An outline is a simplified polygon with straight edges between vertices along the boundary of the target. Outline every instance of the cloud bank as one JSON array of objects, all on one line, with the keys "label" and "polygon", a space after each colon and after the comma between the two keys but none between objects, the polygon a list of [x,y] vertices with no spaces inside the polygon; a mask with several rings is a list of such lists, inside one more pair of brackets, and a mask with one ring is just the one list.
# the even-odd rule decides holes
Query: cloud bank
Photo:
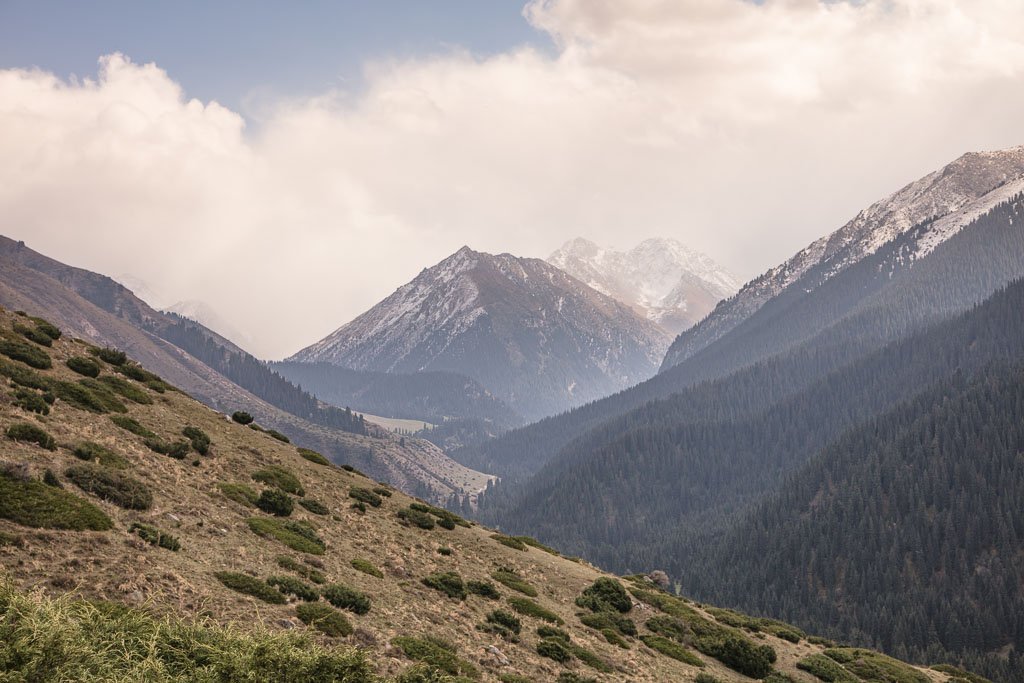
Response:
[{"label": "cloud bank", "polygon": [[524,18],[552,37],[551,53],[525,48],[483,58],[457,51],[413,60],[367,64],[366,89],[277,102],[255,130],[239,115],[214,102],[198,102],[156,64],[136,64],[123,54],[102,56],[95,79],[69,80],[39,70],[0,70],[0,231],[60,260],[110,274],[132,273],[172,299],[202,299],[253,340],[254,353],[278,358],[326,334],[461,245],[542,257],[574,235],[624,247],[652,234],[676,237],[750,278],[852,217],[862,207],[964,152],[1024,144],[1024,4],[1016,0],[865,0],[861,2],[696,0],[537,0],[524,8]]}]

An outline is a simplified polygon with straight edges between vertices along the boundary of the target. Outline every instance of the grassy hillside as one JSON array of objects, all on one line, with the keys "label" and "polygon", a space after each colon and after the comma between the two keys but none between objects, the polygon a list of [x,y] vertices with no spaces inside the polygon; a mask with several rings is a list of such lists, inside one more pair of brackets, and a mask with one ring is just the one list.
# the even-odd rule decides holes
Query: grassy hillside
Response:
[{"label": "grassy hillside", "polygon": [[16,680],[403,681],[747,681],[751,676],[772,681],[860,680],[922,683],[958,680],[956,673],[915,668],[864,650],[838,648],[781,623],[701,606],[663,592],[647,577],[619,579],[525,539],[505,537],[429,506],[307,451],[211,410],[116,353],[65,337],[44,321],[0,311],[0,573],[0,671]]}]

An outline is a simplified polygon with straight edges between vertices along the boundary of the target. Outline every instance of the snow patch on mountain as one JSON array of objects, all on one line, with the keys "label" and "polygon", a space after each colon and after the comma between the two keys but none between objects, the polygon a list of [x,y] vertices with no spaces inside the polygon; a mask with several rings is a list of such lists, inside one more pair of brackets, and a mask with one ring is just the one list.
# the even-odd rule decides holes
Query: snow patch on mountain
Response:
[{"label": "snow patch on mountain", "polygon": [[[679,336],[670,348],[662,365],[663,371],[687,359],[726,334],[759,309],[770,299],[798,281],[808,293],[835,275],[916,226],[929,223],[919,234],[917,258],[922,258],[972,220],[1014,193],[1024,175],[1024,145],[1001,151],[965,154],[950,164],[911,183],[888,197],[873,204],[840,229],[812,243],[789,259],[744,286],[735,296],[723,301],[702,321]],[[813,271],[813,279],[804,277]]]},{"label": "snow patch on mountain", "polygon": [[676,240],[661,238],[647,239],[626,252],[605,248],[583,238],[577,238],[568,242],[550,256],[547,261],[595,289],[626,304],[643,316],[674,334],[691,325],[708,313],[719,300],[733,294],[739,286],[734,276],[706,255],[688,248]]}]

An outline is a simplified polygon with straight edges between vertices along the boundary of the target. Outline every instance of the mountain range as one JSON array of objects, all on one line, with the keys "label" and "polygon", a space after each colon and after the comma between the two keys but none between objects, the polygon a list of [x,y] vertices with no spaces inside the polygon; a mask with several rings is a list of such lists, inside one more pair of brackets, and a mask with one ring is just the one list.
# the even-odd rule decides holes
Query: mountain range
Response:
[{"label": "mountain range", "polygon": [[72,334],[97,344],[120,348],[207,405],[224,412],[247,411],[268,427],[292,435],[299,443],[323,451],[339,461],[352,464],[425,497],[442,501],[454,494],[464,495],[484,487],[489,477],[455,463],[430,441],[400,438],[364,424],[347,411],[318,401],[293,385],[228,340],[187,318],[156,310],[109,277],[63,264],[36,252],[24,244],[0,236],[0,305],[45,316]]},{"label": "mountain range", "polygon": [[432,683],[552,681],[807,681],[808,671],[832,674],[834,680],[868,680],[874,670],[908,683],[980,683],[984,680],[948,665],[920,668],[870,650],[840,646],[774,619],[757,618],[672,595],[661,572],[619,578],[526,537],[508,537],[375,481],[349,465],[338,467],[318,452],[296,446],[239,415],[230,419],[191,398],[118,350],[94,346],[37,316],[0,309],[0,427],[4,454],[0,469],[0,661],[6,679],[32,681],[261,681],[343,683]]},{"label": "mountain range", "polygon": [[[622,572],[637,566],[662,566],[700,597],[720,599],[743,610],[778,610],[801,625],[827,625],[830,634],[918,659],[944,652],[1006,681],[1019,680],[1021,635],[1014,616],[1019,610],[987,610],[980,598],[1016,600],[1024,574],[1015,558],[1024,552],[1006,501],[1014,500],[1019,459],[975,450],[977,474],[956,464],[970,436],[1015,419],[1014,385],[996,385],[1001,374],[1013,378],[1024,354],[1020,312],[1024,307],[1024,148],[967,155],[865,210],[850,223],[754,281],[677,339],[657,377],[612,396],[451,454],[461,462],[503,476],[503,482],[483,498],[480,519],[513,532],[525,532]],[[946,410],[946,402],[963,400],[985,406],[950,438],[962,448],[926,442],[931,459],[913,465],[929,480],[929,491],[967,489],[978,516],[996,525],[971,542],[955,523],[956,509],[966,509],[963,496],[941,498],[877,481],[879,471],[904,474],[899,429]],[[906,525],[892,542],[911,553],[937,542],[936,552],[904,556],[905,570],[898,576],[842,536],[847,525],[864,543],[896,520]],[[870,471],[856,468],[843,444],[866,444],[883,425],[896,429],[877,447],[889,458]],[[808,526],[819,505],[835,516]],[[960,606],[955,629],[942,601]],[[798,521],[812,536],[796,537],[786,530]],[[849,501],[876,501],[856,506],[863,519],[850,519]],[[941,538],[929,524],[935,519],[948,520]],[[968,576],[982,566],[992,584]],[[855,585],[836,580],[839,570],[858,580]],[[929,514],[910,514],[911,505],[924,505]],[[984,394],[998,389],[1009,405]],[[777,570],[751,568],[769,559]],[[801,551],[783,558],[777,546]],[[1000,446],[1019,453],[1011,439]],[[862,458],[881,456],[861,449]]]},{"label": "mountain range", "polygon": [[647,239],[625,252],[601,247],[585,238],[575,238],[550,255],[547,261],[600,292],[628,305],[643,317],[659,325],[675,336],[705,317],[719,301],[735,294],[739,286],[734,276],[706,255],[690,249],[674,239],[658,238]]},{"label": "mountain range", "polygon": [[419,275],[365,313],[286,360],[307,363],[324,362],[360,371],[405,372],[445,371],[470,376],[524,417],[534,420],[595,399],[647,379],[657,368],[670,338],[666,332],[619,301],[597,291],[559,269],[541,260],[480,253],[465,247]]}]

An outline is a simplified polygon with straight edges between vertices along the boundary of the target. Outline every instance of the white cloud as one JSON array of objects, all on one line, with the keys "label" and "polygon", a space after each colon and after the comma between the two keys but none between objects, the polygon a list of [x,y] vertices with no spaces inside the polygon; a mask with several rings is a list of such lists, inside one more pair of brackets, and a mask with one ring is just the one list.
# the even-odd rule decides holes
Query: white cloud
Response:
[{"label": "white cloud", "polygon": [[554,57],[526,48],[480,60],[462,53],[368,66],[367,90],[279,103],[254,132],[246,132],[243,118],[219,105],[188,100],[181,87],[155,65],[136,65],[120,54],[102,58],[97,79],[70,83],[40,71],[0,70],[0,231],[61,260],[109,273],[133,272],[170,297],[204,299],[256,342],[255,352],[274,357],[290,352],[338,326],[464,243],[486,250],[541,256],[576,234],[622,246],[652,233],[678,237],[751,277],[848,219],[862,206],[965,151],[1024,143],[1024,3],[1014,0],[867,0],[860,3],[770,0],[759,6],[738,0],[553,0],[529,4],[524,14],[556,40]]}]

